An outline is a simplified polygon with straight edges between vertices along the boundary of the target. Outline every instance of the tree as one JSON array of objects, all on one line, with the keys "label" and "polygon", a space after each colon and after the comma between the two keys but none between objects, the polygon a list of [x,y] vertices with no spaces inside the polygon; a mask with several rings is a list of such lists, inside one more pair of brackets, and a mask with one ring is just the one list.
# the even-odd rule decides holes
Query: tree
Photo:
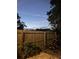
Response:
[{"label": "tree", "polygon": [[47,13],[48,17],[48,21],[49,21],[53,30],[56,31],[57,35],[57,40],[58,42],[57,43],[60,47],[61,45],[61,0],[51,0],[50,2],[51,6],[51,10],[48,12]]},{"label": "tree", "polygon": [[55,29],[60,30],[61,29],[60,25],[61,27],[60,23],[61,25],[61,0],[52,0],[50,1],[51,7],[51,9],[48,13],[47,11],[47,15],[50,17],[48,17],[48,21],[49,21],[52,27],[52,29]]},{"label": "tree", "polygon": [[27,27],[24,22],[20,20],[21,16],[20,18],[19,14],[17,14],[17,29],[21,29],[20,30],[24,29],[24,27]]}]

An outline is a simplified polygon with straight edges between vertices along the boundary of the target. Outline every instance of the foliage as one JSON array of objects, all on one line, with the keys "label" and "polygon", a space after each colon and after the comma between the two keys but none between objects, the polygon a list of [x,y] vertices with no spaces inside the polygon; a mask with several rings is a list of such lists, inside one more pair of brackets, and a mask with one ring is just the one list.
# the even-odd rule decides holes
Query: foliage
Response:
[{"label": "foliage", "polygon": [[29,57],[33,56],[39,53],[40,53],[41,49],[35,45],[34,45],[31,43],[25,43],[24,48],[25,52],[25,56],[26,58]]},{"label": "foliage", "polygon": [[60,26],[61,23],[61,18],[60,20],[61,16],[61,0],[51,0],[50,2],[51,6],[51,10],[48,12],[47,13],[48,17],[48,21],[49,21],[53,29],[61,30],[60,29],[61,24]]},{"label": "foliage", "polygon": [[24,29],[24,27],[27,27],[24,22],[20,20],[21,16],[20,18],[19,14],[17,14],[17,29]]}]

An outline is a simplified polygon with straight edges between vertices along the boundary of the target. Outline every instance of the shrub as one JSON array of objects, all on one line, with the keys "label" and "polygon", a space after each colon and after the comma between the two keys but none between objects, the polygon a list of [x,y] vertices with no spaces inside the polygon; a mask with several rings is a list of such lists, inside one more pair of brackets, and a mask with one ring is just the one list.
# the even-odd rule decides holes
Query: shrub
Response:
[{"label": "shrub", "polygon": [[25,54],[26,59],[27,57],[31,57],[35,55],[40,53],[41,49],[35,45],[31,43],[26,43],[24,44],[24,48],[25,52],[24,50]]}]

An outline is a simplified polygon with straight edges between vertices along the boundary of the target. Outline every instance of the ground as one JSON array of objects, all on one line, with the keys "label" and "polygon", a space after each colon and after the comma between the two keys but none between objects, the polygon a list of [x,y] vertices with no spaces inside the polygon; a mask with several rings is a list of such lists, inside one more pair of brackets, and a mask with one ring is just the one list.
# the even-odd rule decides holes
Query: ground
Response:
[{"label": "ground", "polygon": [[51,51],[46,51],[48,52],[42,52],[38,55],[28,58],[25,59],[61,59],[60,54],[61,56],[60,52],[56,53],[52,53]]}]

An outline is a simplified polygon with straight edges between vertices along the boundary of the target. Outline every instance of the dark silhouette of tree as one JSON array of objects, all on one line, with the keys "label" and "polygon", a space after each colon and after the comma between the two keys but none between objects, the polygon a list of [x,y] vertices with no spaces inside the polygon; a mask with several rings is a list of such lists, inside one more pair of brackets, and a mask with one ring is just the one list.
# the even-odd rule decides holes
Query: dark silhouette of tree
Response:
[{"label": "dark silhouette of tree", "polygon": [[47,13],[48,17],[48,21],[49,21],[51,26],[54,31],[56,31],[57,35],[57,43],[60,48],[61,44],[61,0],[51,0],[50,2],[51,6],[51,10],[48,12]]},{"label": "dark silhouette of tree", "polygon": [[61,25],[61,0],[51,0],[50,2],[51,6],[51,10],[48,12],[47,13],[48,17],[49,15],[48,20],[52,26],[53,30],[54,29],[60,30],[61,29],[60,25],[61,27],[60,23]]},{"label": "dark silhouette of tree", "polygon": [[25,26],[26,27],[27,27],[24,22],[23,23],[20,19],[22,18],[18,15],[20,14],[17,14],[17,29],[23,30]]},{"label": "dark silhouette of tree", "polygon": [[21,18],[17,12],[17,19],[20,19]]}]

